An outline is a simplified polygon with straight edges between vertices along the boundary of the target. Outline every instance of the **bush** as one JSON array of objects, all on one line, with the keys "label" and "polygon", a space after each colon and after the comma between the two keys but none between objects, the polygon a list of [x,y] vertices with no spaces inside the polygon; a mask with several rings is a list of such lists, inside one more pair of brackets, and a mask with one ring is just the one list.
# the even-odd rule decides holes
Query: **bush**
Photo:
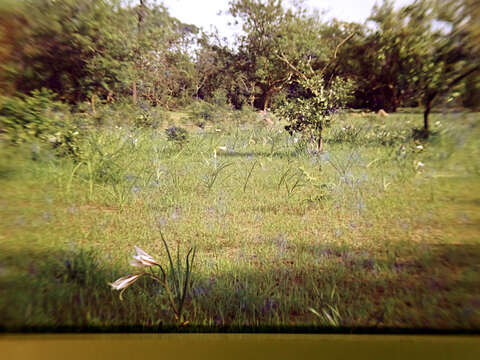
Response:
[{"label": "bush", "polygon": [[[242,108],[238,110],[233,111],[233,119],[236,124],[241,124],[254,123],[263,121],[259,113],[249,106],[242,106]],[[275,114],[269,114],[269,116],[273,116]]]},{"label": "bush", "polygon": [[167,140],[173,142],[174,142],[179,145],[182,146],[188,141],[188,133],[186,129],[180,127],[172,126],[165,130],[165,132],[167,136]]},{"label": "bush", "polygon": [[16,97],[6,98],[0,105],[0,129],[7,141],[12,144],[19,144],[39,140],[57,149],[59,154],[64,155],[78,155],[79,149],[77,145],[77,140],[80,133],[78,126],[75,125],[71,119],[68,105],[55,100],[56,96],[53,92],[45,89],[35,90],[29,95],[20,95]]},{"label": "bush", "polygon": [[152,108],[148,105],[144,104],[139,104],[139,110],[135,118],[135,127],[150,127],[156,129],[160,127],[164,122],[169,122],[170,118],[169,114],[165,111],[160,109],[159,110]]},{"label": "bush", "polygon": [[188,107],[187,112],[187,119],[198,126],[202,127],[209,122],[213,123],[217,123],[225,120],[229,118],[231,114],[231,108],[226,105],[217,105],[213,104],[203,101],[198,101],[193,103]]},{"label": "bush", "polygon": [[316,140],[317,144],[317,152],[322,152],[323,141],[322,136],[324,129],[330,126],[334,115],[342,108],[349,98],[352,91],[353,84],[349,81],[338,78],[327,88],[324,84],[321,74],[315,74],[310,78],[303,78],[299,79],[299,83],[302,96],[298,97],[287,98],[283,104],[278,107],[277,111],[280,116],[288,120],[290,124],[287,130],[301,132],[305,134],[309,137]]}]

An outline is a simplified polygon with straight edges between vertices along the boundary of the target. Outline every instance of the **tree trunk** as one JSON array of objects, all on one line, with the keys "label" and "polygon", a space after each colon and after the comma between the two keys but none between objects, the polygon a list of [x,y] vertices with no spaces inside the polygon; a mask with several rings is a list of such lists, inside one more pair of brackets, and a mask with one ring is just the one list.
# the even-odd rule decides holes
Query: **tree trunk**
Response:
[{"label": "tree trunk", "polygon": [[323,151],[323,142],[322,133],[320,133],[317,139],[317,150],[318,154],[322,153]]},{"label": "tree trunk", "polygon": [[[137,25],[138,26],[137,41],[138,42],[141,36],[142,32],[143,24],[144,24],[145,10],[146,6],[145,5],[144,0],[140,0],[140,4],[137,13],[138,20]],[[133,103],[137,105],[137,95],[136,78],[133,82],[132,87],[132,91]],[[135,50],[136,55],[137,59],[141,58],[139,46],[138,44]],[[141,61],[140,63],[140,68],[141,66]]]},{"label": "tree trunk", "polygon": [[426,98],[424,106],[425,106],[424,117],[424,121],[423,136],[424,138],[428,138],[430,134],[429,117],[436,94],[432,94],[434,95],[430,95]]},{"label": "tree trunk", "polygon": [[255,95],[251,95],[249,100],[250,104],[250,106],[253,110],[254,106],[255,100]]},{"label": "tree trunk", "polygon": [[395,94],[393,96],[391,110],[390,108],[390,112],[396,112],[398,108],[399,100]]},{"label": "tree trunk", "polygon": [[132,93],[133,103],[136,104],[137,104],[137,91],[136,82],[134,81],[132,85]]},{"label": "tree trunk", "polygon": [[266,91],[264,95],[263,110],[266,111],[268,109],[271,97],[272,90],[270,89]]},{"label": "tree trunk", "polygon": [[427,137],[428,137],[429,129],[429,119],[428,119],[431,109],[431,101],[429,101],[425,104],[424,119],[424,132]]},{"label": "tree trunk", "polygon": [[92,113],[95,117],[96,115],[95,99],[95,94],[92,94],[91,99],[91,103]]}]

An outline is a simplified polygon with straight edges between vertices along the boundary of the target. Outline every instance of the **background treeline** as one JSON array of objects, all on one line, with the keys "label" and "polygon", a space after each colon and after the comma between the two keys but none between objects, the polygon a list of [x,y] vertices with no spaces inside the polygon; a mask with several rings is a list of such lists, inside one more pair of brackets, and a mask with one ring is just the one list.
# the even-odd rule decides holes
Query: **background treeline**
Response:
[{"label": "background treeline", "polygon": [[374,7],[366,25],[326,19],[321,13],[307,11],[301,2],[292,8],[280,0],[233,0],[229,2],[229,13],[243,26],[232,47],[217,33],[206,33],[193,25],[185,24],[170,15],[164,5],[146,0],[131,1],[107,0],[2,0],[0,4],[0,89],[4,95],[27,94],[36,89],[46,88],[58,94],[59,99],[70,104],[128,101],[171,109],[185,106],[199,99],[214,103],[226,103],[238,108],[248,104],[259,109],[273,108],[283,99],[305,96],[297,82],[307,70],[322,76],[324,89],[328,89],[338,78],[347,81],[350,92],[346,106],[392,112],[402,106],[424,106],[427,114],[436,101],[456,100],[453,104],[476,109],[480,104],[480,8],[475,0],[416,1],[411,5],[395,10],[391,0]]}]

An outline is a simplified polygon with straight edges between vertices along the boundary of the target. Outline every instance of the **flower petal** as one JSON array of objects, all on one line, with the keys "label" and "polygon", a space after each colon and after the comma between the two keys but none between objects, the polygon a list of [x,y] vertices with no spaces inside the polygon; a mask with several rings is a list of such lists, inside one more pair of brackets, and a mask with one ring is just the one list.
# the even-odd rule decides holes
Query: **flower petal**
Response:
[{"label": "flower petal", "polygon": [[135,255],[133,260],[129,263],[133,266],[146,266],[159,265],[159,264],[155,259],[140,248],[136,246],[135,247],[136,255]]},{"label": "flower petal", "polygon": [[134,246],[137,256],[151,256],[145,252],[145,251],[140,248],[136,246]]},{"label": "flower petal", "polygon": [[138,274],[136,275],[128,275],[124,277],[122,277],[111,283],[108,284],[114,289],[117,290],[121,290],[126,288],[135,282],[141,275],[142,274]]},{"label": "flower petal", "polygon": [[135,257],[133,257],[135,258],[130,261],[130,265],[136,267],[142,267],[145,265],[142,262]]}]

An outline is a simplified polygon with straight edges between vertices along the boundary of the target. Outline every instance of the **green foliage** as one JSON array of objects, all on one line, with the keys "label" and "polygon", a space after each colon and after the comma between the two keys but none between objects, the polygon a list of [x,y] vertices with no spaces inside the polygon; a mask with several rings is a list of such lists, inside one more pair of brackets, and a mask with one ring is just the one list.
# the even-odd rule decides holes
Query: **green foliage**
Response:
[{"label": "green foliage", "polygon": [[429,114],[436,100],[440,97],[454,93],[471,76],[480,74],[480,47],[478,43],[479,26],[477,19],[480,12],[480,7],[477,2],[468,0],[456,1],[437,1],[432,3],[425,0],[419,2],[418,6],[413,8],[413,14],[419,8],[423,10],[423,14],[430,11],[434,14],[434,19],[441,22],[446,28],[435,31],[431,29],[430,37],[423,37],[424,45],[427,49],[427,54],[419,63],[413,78],[418,81],[419,94],[425,107],[423,132],[427,137],[430,131]]},{"label": "green foliage", "polygon": [[196,101],[190,105],[187,109],[187,119],[197,125],[201,127],[205,126],[207,122],[208,123],[219,123],[223,121],[230,117],[232,110],[229,106],[224,103],[222,103],[223,99],[219,99],[220,104],[216,104],[203,101]]},{"label": "green foliage", "polygon": [[150,127],[155,129],[159,128],[162,124],[170,122],[170,117],[168,113],[162,109],[157,108],[153,108],[145,104],[141,104],[138,108],[137,113],[135,117],[135,121],[134,125],[141,128]]},{"label": "green foliage", "polygon": [[302,86],[302,91],[305,96],[286,100],[283,106],[278,109],[278,114],[289,121],[291,130],[305,133],[310,137],[317,141],[317,151],[322,152],[322,131],[331,124],[334,114],[342,108],[350,96],[352,86],[350,82],[339,79],[335,80],[329,88],[325,88],[321,77],[315,75],[310,78],[301,79],[299,82]]},{"label": "green foliage", "polygon": [[[346,100],[350,106],[395,112],[399,106],[425,106],[425,129],[428,128],[428,115],[435,101],[454,93],[466,106],[475,107],[479,68],[478,23],[479,6],[472,0],[452,1],[419,0],[396,10],[392,1],[386,1],[374,7],[369,20],[375,23],[374,27],[334,20],[326,23],[318,12],[310,12],[300,0],[293,9],[280,0],[231,0],[228,12],[242,25],[242,31],[237,34],[235,46],[230,46],[218,32],[208,34],[171,16],[165,6],[152,2],[126,2],[118,0],[66,0],[61,2],[48,0],[24,0],[16,6],[10,1],[0,6],[0,87],[5,95],[18,91],[26,95],[36,89],[46,88],[58,94],[59,99],[80,108],[80,104],[87,104],[99,124],[110,122],[108,114],[102,113],[100,104],[125,103],[169,110],[182,107],[187,109],[189,119],[202,127],[206,122],[237,121],[230,108],[240,109],[245,106],[265,110],[293,101],[287,111],[289,120],[308,116],[319,132],[329,121],[325,113],[329,100],[312,94],[321,88],[340,90],[334,79],[345,79],[356,97]],[[150,110],[132,108],[136,116],[129,123],[137,127],[158,127],[166,119]],[[315,84],[304,84],[301,75],[316,74]]]},{"label": "green foliage", "polygon": [[[60,3],[48,0],[28,0],[23,3],[18,17],[22,23],[19,31],[11,36],[17,41],[15,51],[10,49],[12,39],[0,37],[0,42],[6,45],[5,61],[9,75],[8,79],[0,73],[0,82],[7,82],[4,87],[13,86],[19,91],[27,93],[32,90],[46,87],[59,94],[62,99],[72,103],[88,100],[95,96],[112,101],[134,95],[134,101],[141,99],[154,105],[159,104],[169,107],[185,103],[185,99],[193,95],[191,79],[193,64],[188,54],[188,47],[193,41],[198,30],[171,17],[163,6],[157,4],[136,6],[116,0],[65,0]],[[12,18],[7,10],[0,8],[0,18]]]},{"label": "green foliage", "polygon": [[56,101],[56,95],[47,89],[33,90],[30,96],[25,95],[21,95],[17,97],[6,98],[0,105],[0,126],[8,141],[13,144],[20,144],[26,142],[39,141],[49,145],[56,149],[59,154],[77,156],[79,151],[78,142],[81,130],[72,120],[68,106],[60,102]]},{"label": "green foliage", "polygon": [[294,71],[280,56],[287,56],[292,63],[309,58],[312,66],[317,67],[327,58],[329,53],[324,43],[318,41],[322,24],[317,16],[308,14],[301,4],[297,4],[295,11],[283,8],[282,1],[276,0],[263,1],[257,0],[237,0],[230,2],[230,13],[242,23],[243,34],[239,35],[237,40],[239,49],[236,60],[240,70],[245,73],[245,78],[241,82],[249,97],[255,98],[256,107],[264,110],[270,107],[272,99],[282,90],[287,88],[294,76]]},{"label": "green foliage", "polygon": [[173,142],[180,146],[184,146],[187,143],[188,139],[188,134],[187,130],[181,127],[175,126],[171,126],[165,130],[165,133],[168,141]]}]

